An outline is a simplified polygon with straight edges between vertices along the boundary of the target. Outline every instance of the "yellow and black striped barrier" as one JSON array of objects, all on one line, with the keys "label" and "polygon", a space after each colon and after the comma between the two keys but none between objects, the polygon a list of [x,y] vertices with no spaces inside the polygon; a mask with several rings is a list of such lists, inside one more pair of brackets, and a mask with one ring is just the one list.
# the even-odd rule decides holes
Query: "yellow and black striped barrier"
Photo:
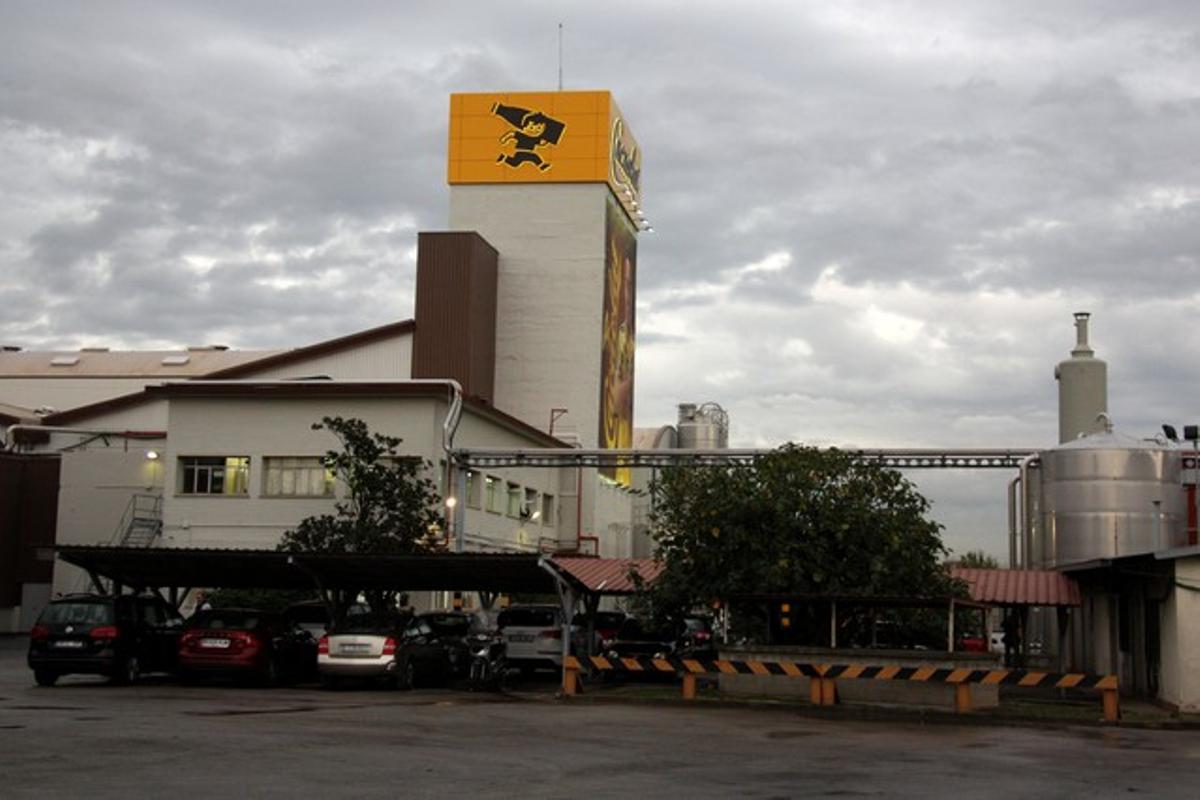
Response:
[{"label": "yellow and black striped barrier", "polygon": [[1115,675],[1098,675],[1082,673],[1058,673],[1019,669],[981,669],[922,666],[886,666],[855,664],[826,664],[786,661],[631,657],[623,658],[593,656],[582,658],[567,656],[564,673],[564,694],[573,695],[577,689],[579,672],[585,668],[597,671],[676,674],[683,677],[683,699],[695,699],[696,676],[709,674],[805,677],[810,680],[810,698],[815,705],[834,705],[836,701],[836,680],[879,680],[950,684],[956,687],[955,710],[962,714],[971,710],[970,685],[1092,689],[1101,692],[1105,719],[1113,722],[1119,718],[1118,681]]}]

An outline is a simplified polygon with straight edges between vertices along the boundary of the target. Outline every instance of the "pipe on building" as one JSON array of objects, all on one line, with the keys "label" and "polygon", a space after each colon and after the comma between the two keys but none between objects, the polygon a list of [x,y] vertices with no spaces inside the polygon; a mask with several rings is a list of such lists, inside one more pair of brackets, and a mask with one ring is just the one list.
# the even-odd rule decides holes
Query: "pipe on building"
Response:
[{"label": "pipe on building", "polygon": [[1009,481],[1007,490],[1008,508],[1009,559],[1009,569],[1016,569],[1018,565],[1018,537],[1017,514],[1017,487],[1022,485],[1022,476],[1019,474]]},{"label": "pipe on building", "polygon": [[1036,453],[1022,459],[1019,466],[1019,478],[1021,486],[1020,499],[1021,535],[1022,543],[1021,566],[1025,569],[1032,569],[1032,526],[1029,505],[1029,469],[1039,457]]},{"label": "pipe on building", "polygon": [[14,452],[17,446],[16,439],[18,432],[25,431],[51,434],[56,433],[74,434],[88,436],[109,436],[136,439],[162,439],[167,437],[166,431],[137,431],[125,429],[89,429],[69,427],[18,423],[7,427],[5,434],[4,451]]}]

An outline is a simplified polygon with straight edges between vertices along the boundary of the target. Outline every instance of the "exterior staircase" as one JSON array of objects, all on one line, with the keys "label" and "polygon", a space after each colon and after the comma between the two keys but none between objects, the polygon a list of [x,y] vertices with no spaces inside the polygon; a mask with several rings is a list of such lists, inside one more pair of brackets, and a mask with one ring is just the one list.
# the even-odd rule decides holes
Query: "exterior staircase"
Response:
[{"label": "exterior staircase", "polygon": [[133,494],[125,511],[114,538],[118,546],[130,548],[142,548],[152,546],[162,533],[162,496],[155,494]]}]

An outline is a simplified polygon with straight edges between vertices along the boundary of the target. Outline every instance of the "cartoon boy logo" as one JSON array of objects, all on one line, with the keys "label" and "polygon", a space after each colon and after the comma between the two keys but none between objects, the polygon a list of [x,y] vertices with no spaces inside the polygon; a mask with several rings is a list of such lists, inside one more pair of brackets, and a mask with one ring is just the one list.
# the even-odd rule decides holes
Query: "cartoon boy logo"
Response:
[{"label": "cartoon boy logo", "polygon": [[506,132],[500,139],[501,145],[513,144],[513,152],[509,154],[502,154],[497,157],[497,163],[504,163],[513,168],[517,168],[526,163],[534,164],[541,171],[547,170],[552,166],[535,151],[547,145],[558,145],[565,130],[565,124],[538,111],[496,103],[491,110],[492,114],[503,119],[512,126],[513,130]]}]

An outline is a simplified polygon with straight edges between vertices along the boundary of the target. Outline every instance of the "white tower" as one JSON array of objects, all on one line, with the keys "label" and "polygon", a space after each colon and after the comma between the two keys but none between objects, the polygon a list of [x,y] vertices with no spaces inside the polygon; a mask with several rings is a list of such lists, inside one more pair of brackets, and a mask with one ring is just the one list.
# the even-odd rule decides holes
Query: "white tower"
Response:
[{"label": "white tower", "polygon": [[[645,226],[640,206],[641,152],[608,91],[579,92],[454,94],[451,98],[448,170],[451,230],[477,232],[498,251],[497,271],[494,402],[497,408],[546,431],[554,409],[557,433],[571,432],[583,448],[632,448],[637,232]],[[594,492],[609,490],[591,469],[581,483],[582,508],[577,510],[581,530],[599,532],[603,525]],[[605,470],[607,480],[630,486],[629,469]]]}]

